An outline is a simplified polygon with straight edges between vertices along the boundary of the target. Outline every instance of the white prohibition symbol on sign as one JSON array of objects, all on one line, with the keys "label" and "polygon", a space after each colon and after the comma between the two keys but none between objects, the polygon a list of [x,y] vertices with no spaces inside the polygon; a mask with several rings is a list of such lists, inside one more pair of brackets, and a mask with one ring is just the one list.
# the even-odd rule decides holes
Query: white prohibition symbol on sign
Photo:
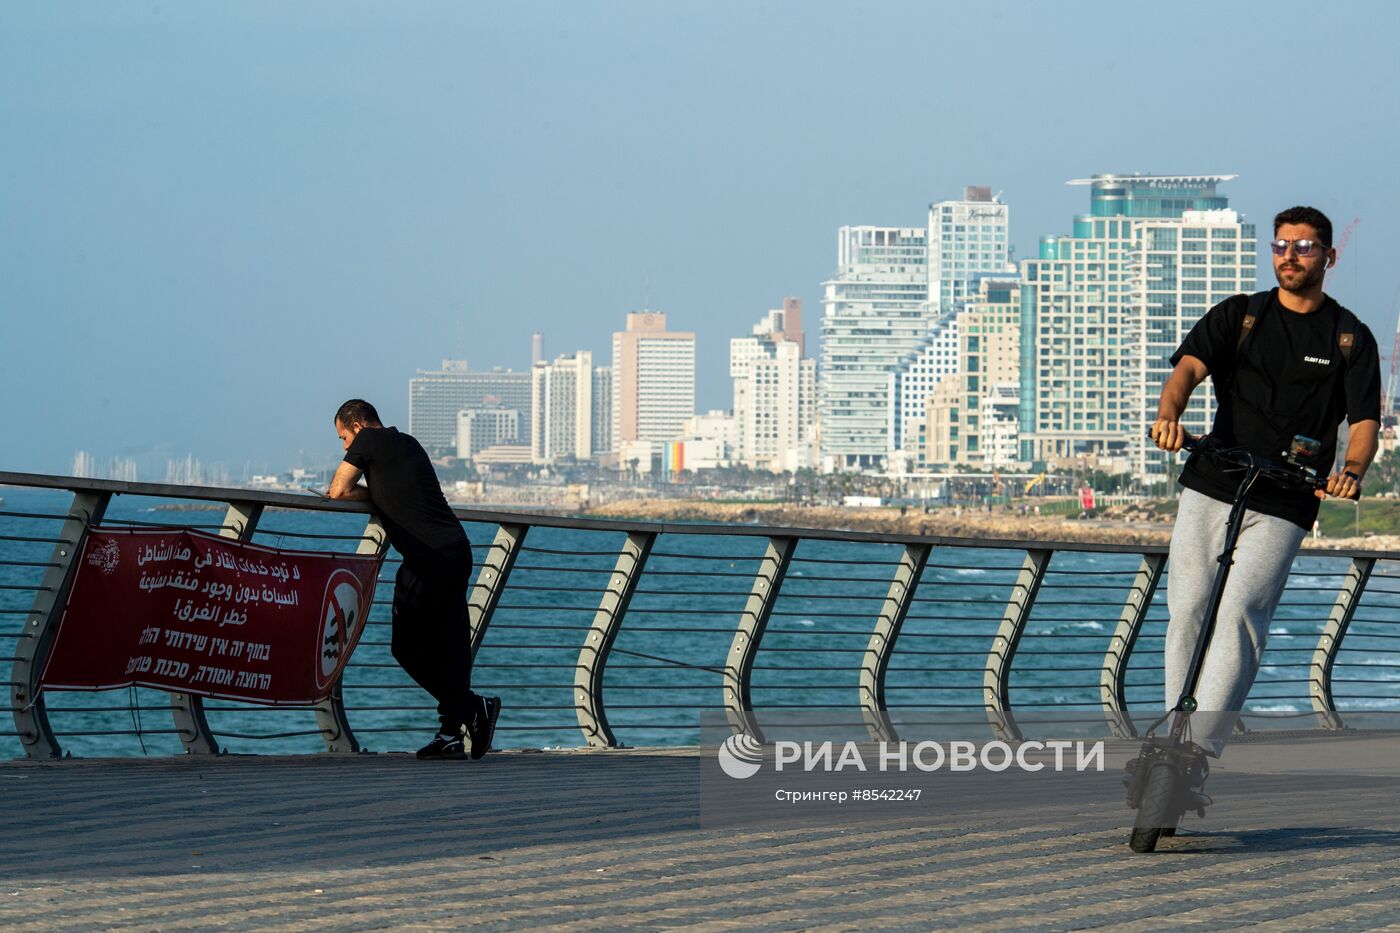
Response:
[{"label": "white prohibition symbol on sign", "polygon": [[317,667],[317,682],[320,687],[326,686],[361,623],[361,596],[359,580],[351,571],[339,569],[332,573],[327,583],[322,610],[323,621],[319,643],[319,663]]},{"label": "white prohibition symbol on sign", "polygon": [[732,735],[721,744],[717,753],[718,760],[721,770],[729,777],[742,780],[752,777],[760,770],[763,756],[763,747],[756,739],[745,733]]}]

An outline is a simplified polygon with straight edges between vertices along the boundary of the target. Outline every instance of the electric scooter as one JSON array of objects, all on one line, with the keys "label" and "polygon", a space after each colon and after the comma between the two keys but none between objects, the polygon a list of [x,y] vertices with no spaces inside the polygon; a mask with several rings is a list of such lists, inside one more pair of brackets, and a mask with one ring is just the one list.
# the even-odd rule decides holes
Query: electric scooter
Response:
[{"label": "electric scooter", "polygon": [[[1190,715],[1198,710],[1195,695],[1203,660],[1212,638],[1251,490],[1261,477],[1310,492],[1327,485],[1312,464],[1320,450],[1320,442],[1298,435],[1284,454],[1284,462],[1275,462],[1244,449],[1217,446],[1208,438],[1186,438],[1186,450],[1204,451],[1240,468],[1243,472],[1228,519],[1225,540],[1202,625],[1186,673],[1182,691],[1173,709],[1150,726],[1138,757],[1128,762],[1126,778],[1128,806],[1137,810],[1130,842],[1131,850],[1140,854],[1154,851],[1160,838],[1172,836],[1185,813],[1194,810],[1201,817],[1212,800],[1199,790],[1209,772],[1205,752],[1189,740]],[[1172,721],[1166,736],[1153,734],[1168,718]]]}]

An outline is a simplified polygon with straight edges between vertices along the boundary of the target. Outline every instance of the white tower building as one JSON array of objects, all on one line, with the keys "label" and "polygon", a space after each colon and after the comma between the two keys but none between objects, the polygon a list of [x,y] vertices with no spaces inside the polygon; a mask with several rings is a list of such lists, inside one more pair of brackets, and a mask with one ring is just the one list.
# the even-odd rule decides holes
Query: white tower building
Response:
[{"label": "white tower building", "polygon": [[799,452],[812,442],[816,415],[816,361],[802,358],[800,303],[788,298],[783,310],[773,310],[753,328],[752,336],[731,339],[730,372],[734,387],[734,415],[737,433],[736,460],[750,467],[782,471],[809,458]]},{"label": "white tower building", "polygon": [[681,436],[684,421],[695,414],[695,334],[691,332],[671,332],[666,329],[666,314],[647,311],[627,314],[626,330],[612,334],[612,411],[614,448],[635,441],[665,442]]}]

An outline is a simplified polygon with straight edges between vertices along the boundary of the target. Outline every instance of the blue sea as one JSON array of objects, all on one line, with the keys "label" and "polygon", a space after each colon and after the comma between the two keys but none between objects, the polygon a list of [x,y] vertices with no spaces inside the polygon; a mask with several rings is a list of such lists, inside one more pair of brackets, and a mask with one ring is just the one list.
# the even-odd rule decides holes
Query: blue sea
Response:
[{"label": "blue sea", "polygon": [[[659,537],[606,667],[604,694],[609,721],[620,743],[632,746],[695,744],[701,712],[721,710],[721,671],[767,540],[737,525],[732,535],[666,534]],[[496,747],[570,747],[584,744],[571,695],[575,665],[626,533],[533,528],[475,660],[473,687],[504,699]],[[804,539],[799,545],[757,657],[753,681],[754,709],[856,708],[860,663],[902,546]],[[1017,550],[945,546],[934,550],[893,656],[887,690],[891,710],[981,708],[984,664],[1025,553]],[[1056,552],[1013,666],[1010,697],[1017,710],[1097,709],[1103,657],[1141,559],[1134,554]],[[361,745],[372,751],[411,750],[426,741],[436,727],[433,701],[408,681],[388,653],[394,564],[384,566],[367,628],[343,680],[349,719]],[[1325,554],[1297,559],[1247,709],[1284,715],[1307,710],[1308,663],[1350,560]],[[165,692],[130,688],[103,692],[52,691],[46,697],[51,723],[64,750],[78,757],[180,754]],[[1400,709],[1400,567],[1384,561],[1376,569],[1338,660],[1334,688],[1339,709]],[[62,518],[73,498],[66,492],[0,487],[0,635],[0,664],[7,668],[43,567],[24,565],[48,562],[53,544],[12,538],[56,538]],[[207,718],[228,753],[311,753],[325,749],[312,713],[209,699]],[[364,516],[270,509],[262,518],[255,542],[288,549],[353,550]],[[1127,691],[1130,707],[1147,712],[1162,703],[1162,644],[1166,620],[1165,577],[1131,659]],[[108,508],[107,523],[194,525],[217,531],[224,510],[172,511],[158,508],[171,500],[119,495]],[[496,532],[494,525],[466,524],[479,566]],[[0,723],[0,755],[24,754],[9,722]]]}]

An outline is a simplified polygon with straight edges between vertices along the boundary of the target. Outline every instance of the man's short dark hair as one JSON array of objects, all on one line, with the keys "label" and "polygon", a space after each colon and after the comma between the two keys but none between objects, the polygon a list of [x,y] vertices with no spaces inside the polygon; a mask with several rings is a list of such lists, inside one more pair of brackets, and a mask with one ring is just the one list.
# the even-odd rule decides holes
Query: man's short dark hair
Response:
[{"label": "man's short dark hair", "polygon": [[1322,241],[1329,249],[1332,245],[1333,229],[1331,221],[1324,213],[1317,209],[1309,206],[1295,206],[1280,212],[1274,219],[1274,233],[1276,234],[1281,226],[1287,224],[1305,224],[1314,228]]},{"label": "man's short dark hair", "polygon": [[371,426],[376,426],[381,424],[380,418],[374,406],[363,399],[352,399],[342,403],[335,416],[335,421],[347,427],[357,422]]}]

